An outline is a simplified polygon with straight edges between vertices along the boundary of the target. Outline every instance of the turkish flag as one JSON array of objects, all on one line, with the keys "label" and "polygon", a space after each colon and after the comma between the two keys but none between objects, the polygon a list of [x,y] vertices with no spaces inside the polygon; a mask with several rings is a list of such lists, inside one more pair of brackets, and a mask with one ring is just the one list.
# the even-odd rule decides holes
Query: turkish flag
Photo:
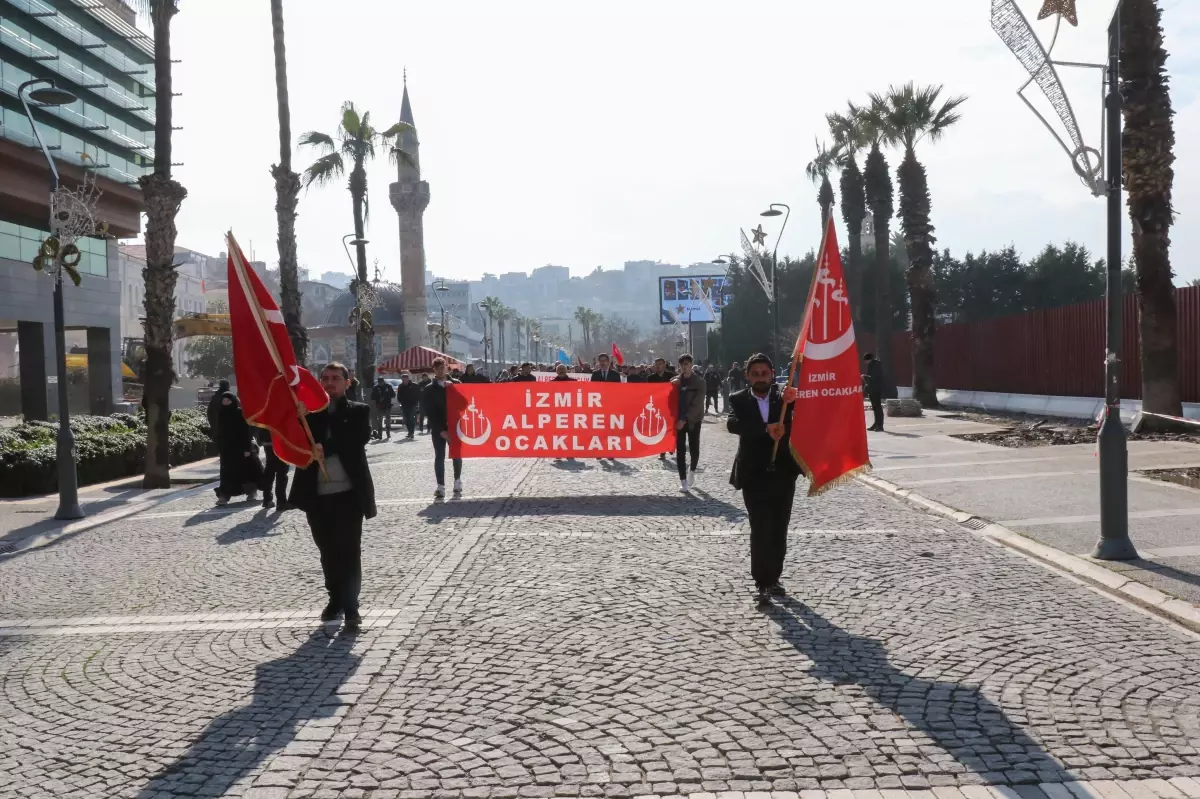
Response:
[{"label": "turkish flag", "polygon": [[624,360],[622,352],[614,341],[611,348],[612,357],[618,365],[624,365]]},{"label": "turkish flag", "polygon": [[313,443],[305,422],[298,412],[298,402],[302,402],[309,412],[322,411],[329,403],[328,397],[317,378],[298,364],[279,307],[264,284],[247,262],[232,234],[228,233],[228,288],[234,364],[238,395],[247,423],[271,430],[273,451],[280,459],[299,468],[309,467],[314,458]]},{"label": "turkish flag", "polygon": [[795,348],[789,383],[797,389],[790,439],[793,454],[810,481],[809,496],[817,494],[870,470],[863,406],[861,373],[845,277],[832,217],[827,224],[800,332]]}]

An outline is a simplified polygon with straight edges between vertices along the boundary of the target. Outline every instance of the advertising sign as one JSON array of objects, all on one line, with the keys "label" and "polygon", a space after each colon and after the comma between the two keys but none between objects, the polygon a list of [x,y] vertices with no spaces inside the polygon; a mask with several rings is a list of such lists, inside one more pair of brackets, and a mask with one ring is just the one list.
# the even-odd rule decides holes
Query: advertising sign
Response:
[{"label": "advertising sign", "polygon": [[730,299],[730,287],[728,278],[724,275],[689,277],[664,277],[659,279],[660,309],[660,323],[664,325],[695,323],[719,323],[721,312]]}]

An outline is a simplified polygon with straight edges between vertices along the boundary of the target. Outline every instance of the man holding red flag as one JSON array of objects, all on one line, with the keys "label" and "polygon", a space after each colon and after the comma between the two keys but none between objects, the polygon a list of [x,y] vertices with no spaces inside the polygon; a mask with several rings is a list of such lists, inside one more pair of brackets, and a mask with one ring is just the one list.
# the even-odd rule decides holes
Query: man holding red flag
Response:
[{"label": "man holding red flag", "polygon": [[368,406],[346,400],[350,375],[344,366],[334,363],[324,368],[320,382],[298,364],[278,305],[252,269],[230,232],[227,236],[229,248],[228,271],[230,317],[235,373],[246,422],[270,431],[275,456],[299,468],[289,498],[290,504],[305,511],[312,535],[318,548],[330,601],[320,617],[329,622],[344,612],[346,631],[356,631],[362,622],[357,608],[361,581],[361,535],[363,520],[375,516],[374,491],[364,449],[370,438],[370,415]]}]

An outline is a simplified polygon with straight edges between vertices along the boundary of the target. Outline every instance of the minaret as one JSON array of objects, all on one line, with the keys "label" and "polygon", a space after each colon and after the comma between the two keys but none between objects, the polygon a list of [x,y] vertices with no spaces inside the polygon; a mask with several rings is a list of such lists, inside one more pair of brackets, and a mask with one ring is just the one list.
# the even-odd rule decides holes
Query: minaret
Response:
[{"label": "minaret", "polygon": [[398,141],[398,148],[409,156],[411,163],[402,158],[398,162],[398,180],[390,185],[390,200],[398,215],[401,261],[402,309],[405,347],[430,345],[427,323],[427,300],[425,292],[425,275],[426,265],[423,238],[423,214],[430,200],[429,184],[421,179],[419,160],[419,145],[408,92],[405,73],[400,121],[414,128],[402,133]]}]

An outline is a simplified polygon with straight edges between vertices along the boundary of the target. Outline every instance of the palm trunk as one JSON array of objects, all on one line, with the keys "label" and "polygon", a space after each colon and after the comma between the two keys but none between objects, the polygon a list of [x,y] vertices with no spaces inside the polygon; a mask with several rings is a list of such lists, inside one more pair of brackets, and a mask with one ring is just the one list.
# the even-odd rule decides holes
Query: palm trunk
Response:
[{"label": "palm trunk", "polygon": [[176,9],[173,0],[157,0],[151,8],[155,40],[156,117],[154,173],[138,179],[143,193],[146,216],[146,266],[144,270],[146,319],[144,328],[145,364],[144,403],[147,419],[147,444],[143,488],[170,488],[169,443],[170,390],[175,378],[172,359],[175,274],[174,251],[177,233],[175,219],[188,191],[171,177],[172,93],[170,23]]},{"label": "palm trunk", "polygon": [[863,177],[854,158],[848,157],[842,170],[840,181],[842,214],[847,228],[849,261],[846,277],[852,317],[855,325],[861,326],[864,277],[865,273],[862,262],[862,247],[861,238],[863,221],[865,217],[865,203]]},{"label": "palm trunk", "polygon": [[[361,165],[356,165],[351,174],[350,183],[352,196],[355,236],[360,243],[356,244],[357,266],[357,285],[364,285],[368,282],[366,253],[364,239],[364,198],[366,194],[366,175]],[[356,367],[355,371],[361,386],[370,386],[374,384],[374,359],[372,333],[359,317],[356,329]]]},{"label": "palm trunk", "polygon": [[1132,223],[1133,253],[1136,266],[1141,350],[1143,408],[1148,412],[1182,417],[1175,293],[1169,250],[1169,232],[1173,220],[1172,201],[1174,136],[1171,103],[1165,68],[1167,54],[1162,44],[1161,13],[1155,0],[1125,0],[1121,13],[1122,48],[1120,61],[1125,129],[1122,144],[1127,203]]},{"label": "palm trunk", "polygon": [[302,320],[302,308],[298,274],[297,244],[295,226],[300,180],[300,176],[291,170],[291,137],[282,0],[271,0],[271,7],[274,47],[277,102],[279,122],[280,161],[270,169],[275,184],[278,233],[277,243],[279,255],[281,311],[299,364],[306,365],[308,339]]},{"label": "palm trunk", "polygon": [[874,224],[875,246],[875,264],[873,272],[875,283],[875,303],[876,357],[880,360],[884,378],[884,397],[896,398],[895,370],[892,355],[892,311],[891,288],[890,220],[893,214],[893,190],[887,162],[876,141],[867,155],[864,170],[864,193],[871,210]]},{"label": "palm trunk", "polygon": [[830,182],[827,176],[824,176],[817,196],[821,211],[822,234],[825,229],[832,213],[832,209],[835,199],[834,193]]},{"label": "palm trunk", "polygon": [[934,338],[936,331],[936,296],[932,269],[934,236],[930,219],[930,200],[925,169],[917,160],[912,148],[906,148],[905,157],[898,170],[898,181],[900,188],[900,215],[909,262],[906,278],[909,289],[912,314],[913,370],[913,396],[926,408],[938,408],[934,375]]}]

